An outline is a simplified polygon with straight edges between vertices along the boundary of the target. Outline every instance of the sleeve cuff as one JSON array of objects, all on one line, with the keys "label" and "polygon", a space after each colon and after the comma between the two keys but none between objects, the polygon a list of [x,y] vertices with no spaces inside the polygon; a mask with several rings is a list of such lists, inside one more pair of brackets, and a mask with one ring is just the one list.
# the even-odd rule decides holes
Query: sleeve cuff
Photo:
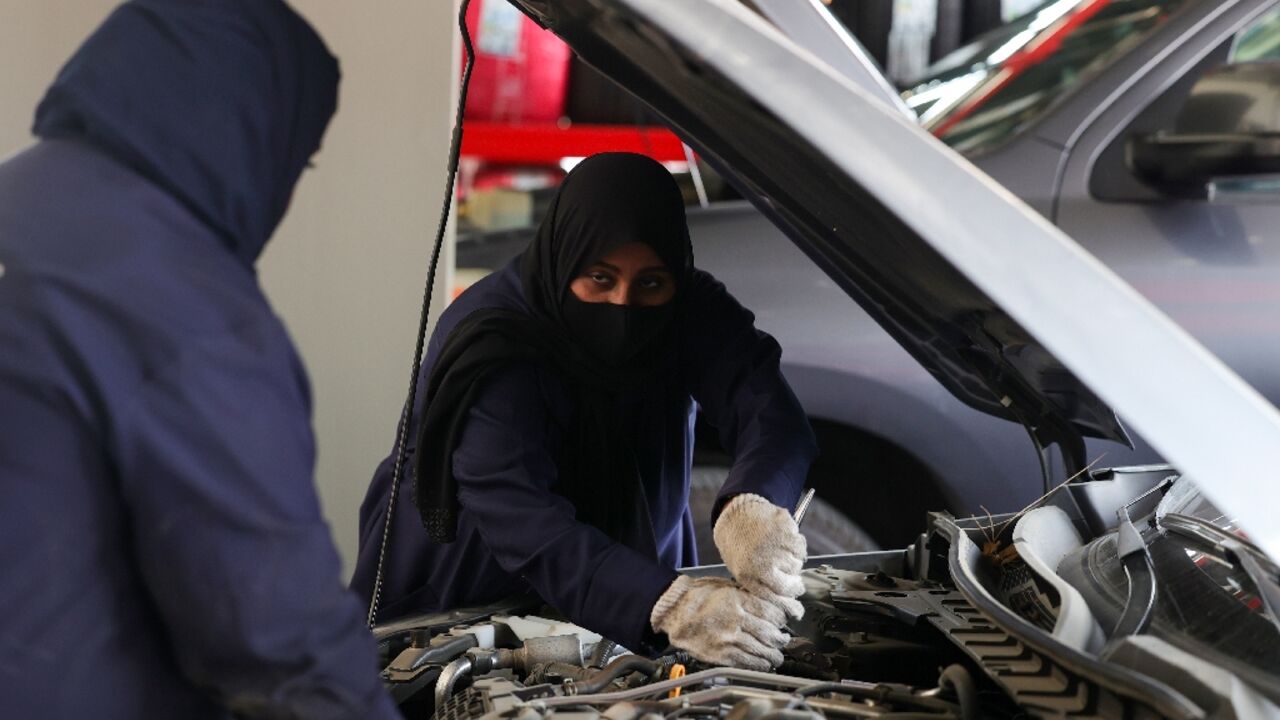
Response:
[{"label": "sleeve cuff", "polygon": [[598,631],[634,651],[640,651],[653,643],[654,633],[650,625],[650,617],[655,604],[680,576],[674,569],[664,567],[624,546],[619,546],[619,551],[600,565],[591,582],[591,589],[586,616],[600,619]]},{"label": "sleeve cuff", "polygon": [[687,592],[691,579],[687,576],[682,575],[677,578],[663,593],[656,602],[653,607],[649,620],[651,626],[656,631],[668,612],[680,601]]},{"label": "sleeve cuff", "polygon": [[752,495],[781,508],[789,510],[795,506],[803,492],[804,480],[796,481],[784,472],[766,473],[762,476],[772,478],[769,482],[749,482],[745,480],[749,473],[753,477],[761,477],[756,468],[749,472],[735,466],[730,472],[729,477],[721,489],[713,508],[712,519],[712,528],[718,520],[720,516],[735,498],[742,495]]},{"label": "sleeve cuff", "polygon": [[759,504],[776,505],[768,499],[755,493],[741,493],[722,499],[722,504],[712,529],[718,526],[721,520],[730,519],[740,514],[753,505]]}]

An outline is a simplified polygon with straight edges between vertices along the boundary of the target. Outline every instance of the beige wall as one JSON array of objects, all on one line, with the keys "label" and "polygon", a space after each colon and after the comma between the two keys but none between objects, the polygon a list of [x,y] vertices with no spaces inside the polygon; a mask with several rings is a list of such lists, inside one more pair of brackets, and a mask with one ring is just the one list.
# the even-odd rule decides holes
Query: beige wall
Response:
[{"label": "beige wall", "polygon": [[117,3],[112,0],[44,0],[40,2],[25,0],[0,0],[0,157],[6,157],[31,142],[30,129],[35,107],[60,66],[86,36]]},{"label": "beige wall", "polygon": [[[406,391],[423,281],[443,189],[453,87],[453,3],[448,0],[294,0],[294,6],[311,21],[342,62],[343,78],[339,109],[312,170],[305,173],[288,216],[259,265],[264,287],[296,340],[311,374],[319,458],[317,477],[324,508],[349,571],[355,555],[357,510],[374,467],[392,446],[396,419]],[[0,0],[0,157],[28,145],[31,112],[61,63],[117,2],[109,0]]]}]

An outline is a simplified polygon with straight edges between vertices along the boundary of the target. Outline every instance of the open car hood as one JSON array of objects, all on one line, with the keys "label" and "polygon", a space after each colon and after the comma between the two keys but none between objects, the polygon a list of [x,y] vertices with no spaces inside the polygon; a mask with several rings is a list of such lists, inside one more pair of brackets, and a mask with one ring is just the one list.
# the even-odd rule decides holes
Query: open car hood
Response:
[{"label": "open car hood", "polygon": [[1224,509],[1235,513],[1273,557],[1280,555],[1280,526],[1260,507],[1280,507],[1280,486],[1259,474],[1280,471],[1280,414],[1150,304],[1059,231],[948,148],[798,46],[736,0],[511,0],[532,18],[564,39],[578,55],[647,103],[742,192],[958,398],[981,411],[1027,424],[1044,443],[1059,441],[1077,466],[1083,458],[1082,435],[1129,442],[1107,399],[1165,457],[1199,481]]},{"label": "open car hood", "polygon": [[[913,212],[939,212],[948,187],[926,187],[906,147],[901,155],[879,148],[865,155],[857,147],[872,144],[856,122],[812,128],[858,156],[870,183],[848,173],[833,156],[768,106],[784,103],[803,116],[816,118],[828,98],[771,86],[754,71],[751,84],[740,84],[726,71],[766,67],[777,80],[829,84],[845,103],[866,104],[869,95],[849,92],[849,84],[822,68],[748,10],[735,4],[610,2],[591,0],[518,0],[534,18],[565,39],[582,58],[645,101],[759,208],[958,398],[981,411],[1032,426],[1044,443],[1090,435],[1129,443],[1114,413],[1013,319],[933,248],[928,239],[906,224],[880,196],[898,195],[912,204],[938,203],[932,208],[913,208]],[[692,22],[698,44],[687,48],[676,34],[662,32],[667,17],[672,23]],[[747,46],[730,37],[752,35]]]}]

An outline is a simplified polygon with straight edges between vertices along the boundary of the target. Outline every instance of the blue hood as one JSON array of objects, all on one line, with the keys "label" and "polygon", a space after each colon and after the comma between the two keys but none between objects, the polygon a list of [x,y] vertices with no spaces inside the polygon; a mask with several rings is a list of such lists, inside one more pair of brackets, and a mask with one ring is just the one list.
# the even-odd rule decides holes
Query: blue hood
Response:
[{"label": "blue hood", "polygon": [[131,0],[117,9],[64,66],[36,111],[34,132],[42,138],[81,139],[125,164],[176,197],[218,234],[244,263],[251,266],[285,213],[298,177],[316,150],[336,106],[339,66],[316,33],[285,3],[273,0]]}]

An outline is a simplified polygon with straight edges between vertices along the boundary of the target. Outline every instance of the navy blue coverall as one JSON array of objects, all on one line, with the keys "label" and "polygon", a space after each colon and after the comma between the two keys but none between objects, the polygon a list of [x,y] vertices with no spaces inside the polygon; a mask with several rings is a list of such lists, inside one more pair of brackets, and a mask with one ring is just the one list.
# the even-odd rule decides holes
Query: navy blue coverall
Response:
[{"label": "navy blue coverall", "polygon": [[341,584],[340,564],[313,485],[314,452],[308,382],[291,341],[260,290],[253,263],[286,208],[291,190],[333,111],[338,66],[303,21],[277,0],[145,0],[122,5],[64,68],[37,114],[37,144],[0,164],[0,718],[226,718],[233,709],[254,717],[391,718],[399,715],[378,680],[375,648],[356,597]]},{"label": "navy blue coverall", "polygon": [[[653,604],[676,577],[675,568],[697,564],[688,498],[695,401],[715,426],[735,460],[720,497],[754,492],[785,508],[795,505],[817,447],[801,407],[779,372],[780,347],[771,337],[754,329],[752,317],[707,272],[695,271],[685,302],[688,312],[682,331],[682,380],[689,395],[678,399],[655,425],[631,428],[659,557],[656,562],[615,541],[595,527],[575,521],[572,504],[556,492],[555,449],[573,411],[567,391],[552,372],[517,362],[489,381],[472,408],[453,460],[461,509],[455,543],[431,543],[413,505],[411,479],[401,485],[383,587],[381,618],[490,602],[530,588],[574,621],[638,651],[652,635],[648,620]],[[432,335],[422,373],[422,388],[448,333],[467,315],[489,307],[528,313],[516,260],[470,287],[445,311]],[[366,598],[372,591],[390,488],[393,456],[378,467],[360,513],[360,552],[352,586]],[[409,437],[415,439],[423,402],[418,396]]]}]

